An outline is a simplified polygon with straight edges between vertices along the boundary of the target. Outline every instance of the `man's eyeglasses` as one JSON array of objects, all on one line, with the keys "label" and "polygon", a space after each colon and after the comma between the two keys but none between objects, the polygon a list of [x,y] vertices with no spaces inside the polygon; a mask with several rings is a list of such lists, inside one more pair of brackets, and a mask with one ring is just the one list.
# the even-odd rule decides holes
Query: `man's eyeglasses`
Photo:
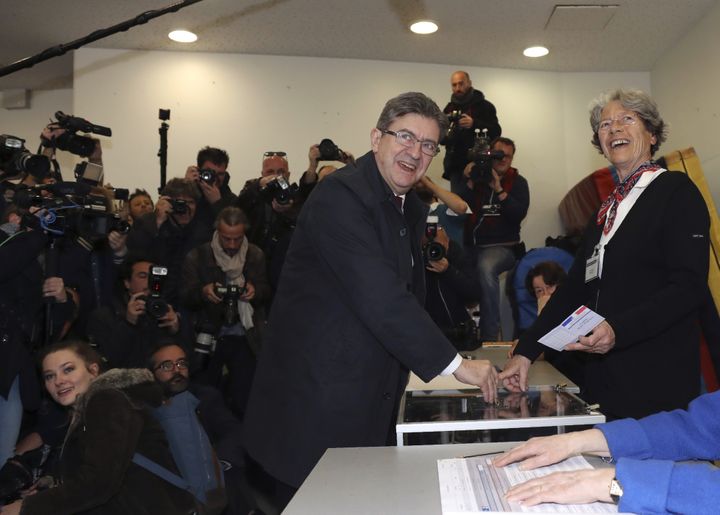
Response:
[{"label": "man's eyeglasses", "polygon": [[395,131],[378,129],[384,134],[395,136],[397,142],[402,146],[408,148],[412,148],[419,141],[422,153],[431,157],[433,157],[439,153],[438,143],[431,140],[424,140],[420,141],[412,132],[405,130]]},{"label": "man's eyeglasses", "polygon": [[171,372],[175,370],[176,367],[179,370],[187,370],[189,366],[188,360],[183,358],[178,360],[174,362],[171,360],[167,360],[160,363],[153,369],[156,371],[161,369],[166,372]]},{"label": "man's eyeglasses", "polygon": [[267,151],[262,155],[265,157],[276,157],[274,156],[281,157],[286,157],[286,152],[282,151]]},{"label": "man's eyeglasses", "polygon": [[598,132],[608,132],[616,121],[618,123],[622,126],[628,126],[633,125],[637,123],[638,119],[634,114],[627,113],[619,116],[619,117],[607,119],[600,121],[598,128]]}]

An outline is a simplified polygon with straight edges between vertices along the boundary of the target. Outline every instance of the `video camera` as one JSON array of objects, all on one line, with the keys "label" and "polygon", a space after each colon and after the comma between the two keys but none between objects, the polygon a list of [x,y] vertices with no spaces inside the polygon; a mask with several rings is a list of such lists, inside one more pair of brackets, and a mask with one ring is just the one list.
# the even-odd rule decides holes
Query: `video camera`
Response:
[{"label": "video camera", "polygon": [[169,306],[167,302],[163,297],[163,287],[168,274],[168,270],[165,266],[151,265],[148,280],[149,295],[144,297],[145,303],[145,312],[151,317],[155,319],[159,319],[166,315],[169,310]]},{"label": "video camera", "polygon": [[23,173],[27,173],[39,180],[46,178],[50,171],[50,161],[46,156],[33,154],[24,147],[25,140],[15,136],[4,134],[0,136],[0,172],[3,172],[7,178],[13,178]]},{"label": "video camera", "polygon": [[341,150],[331,139],[325,138],[319,143],[318,148],[320,152],[320,156],[318,157],[318,161],[338,161],[343,162],[347,160],[348,154]]},{"label": "video camera", "polygon": [[[126,234],[131,227],[108,207],[108,201],[105,196],[91,193],[91,187],[87,184],[75,182],[61,182],[59,183],[41,185],[29,188],[18,189],[15,194],[15,202],[20,209],[29,210],[32,206],[41,208],[36,215],[25,215],[24,220],[26,225],[45,231],[56,236],[60,236],[70,233],[91,240],[98,240],[107,236],[110,232],[115,231]],[[53,196],[43,196],[44,191],[50,192]]]},{"label": "video camera", "polygon": [[446,249],[441,243],[434,241],[438,230],[438,217],[435,215],[428,215],[426,224],[425,233],[427,241],[422,247],[423,257],[426,264],[433,261],[439,261],[446,257]]},{"label": "video camera", "polygon": [[283,176],[277,176],[274,180],[270,181],[261,191],[261,193],[266,202],[270,203],[274,200],[281,205],[287,205],[297,195],[299,188],[297,184],[289,184]]},{"label": "video camera", "polygon": [[475,165],[470,175],[470,177],[473,181],[488,185],[492,182],[493,178],[492,171],[492,160],[502,160],[505,155],[503,151],[491,149],[490,141],[487,135],[488,129],[484,128],[481,135],[479,128],[475,130],[476,135],[474,144],[468,153],[468,159],[474,161]]},{"label": "video camera", "polygon": [[65,129],[65,132],[52,140],[42,138],[43,145],[47,147],[53,147],[62,150],[84,157],[89,157],[94,151],[95,147],[95,143],[92,138],[85,136],[78,136],[76,132],[92,133],[109,137],[113,134],[110,128],[94,124],[84,119],[63,113],[62,111],[58,111],[54,114],[57,121],[50,124],[55,127]]}]

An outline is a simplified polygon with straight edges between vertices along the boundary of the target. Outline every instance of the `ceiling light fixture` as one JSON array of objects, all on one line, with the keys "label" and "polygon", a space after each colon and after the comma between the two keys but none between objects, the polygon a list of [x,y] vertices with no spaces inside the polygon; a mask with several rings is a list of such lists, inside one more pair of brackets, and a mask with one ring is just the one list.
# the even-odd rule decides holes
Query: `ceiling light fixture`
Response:
[{"label": "ceiling light fixture", "polygon": [[523,53],[524,56],[533,58],[538,57],[542,57],[548,55],[549,51],[546,47],[540,46],[532,46],[534,47],[529,47],[524,50]]},{"label": "ceiling light fixture", "polygon": [[428,20],[422,20],[414,23],[410,26],[410,30],[414,33],[423,35],[435,33],[438,29],[438,25],[432,21]]},{"label": "ceiling light fixture", "polygon": [[195,42],[198,38],[196,34],[192,32],[185,30],[174,30],[169,33],[168,36],[171,40],[182,43],[190,43]]}]

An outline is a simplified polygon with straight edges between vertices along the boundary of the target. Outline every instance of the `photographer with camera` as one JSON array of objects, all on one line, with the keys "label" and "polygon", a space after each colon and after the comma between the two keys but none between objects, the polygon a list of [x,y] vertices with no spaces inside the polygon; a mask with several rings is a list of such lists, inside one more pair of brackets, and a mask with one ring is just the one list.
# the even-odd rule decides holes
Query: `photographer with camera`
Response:
[{"label": "photographer with camera", "polygon": [[337,167],[330,165],[319,166],[320,162],[339,162],[346,165],[355,163],[354,156],[350,153],[340,149],[332,140],[325,138],[318,144],[311,145],[308,154],[309,164],[307,169],[300,180],[300,189],[306,198],[317,183],[327,175],[337,170]]},{"label": "photographer with camera", "polygon": [[465,246],[474,250],[477,273],[481,286],[480,295],[481,339],[490,341],[497,340],[499,329],[499,308],[500,298],[499,275],[503,272],[512,269],[518,259],[524,255],[525,249],[520,237],[520,227],[529,207],[529,190],[527,182],[512,165],[516,144],[509,138],[499,137],[490,144],[490,150],[465,167],[464,174],[466,181],[459,194],[469,203],[473,212],[468,218],[465,229]]},{"label": "photographer with camera", "polygon": [[307,190],[290,183],[290,174],[286,153],[281,151],[266,151],[263,157],[261,174],[259,178],[248,180],[238,197],[238,205],[247,216],[249,221],[249,231],[247,235],[250,242],[258,246],[264,253],[268,269],[268,276],[273,289],[277,287],[279,276],[300,209],[306,197]]},{"label": "photographer with camera", "polygon": [[265,323],[265,312],[264,305],[269,299],[271,291],[267,278],[264,255],[261,249],[249,242],[245,234],[249,223],[245,214],[239,208],[229,207],[220,212],[216,221],[216,229],[210,243],[206,243],[191,251],[183,264],[181,295],[184,305],[197,313],[198,338],[195,347],[196,357],[203,361],[205,381],[214,386],[221,387],[223,368],[227,367],[229,375],[225,393],[231,407],[238,417],[242,418],[255,369],[255,354],[259,351],[261,333]]},{"label": "photographer with camera", "polygon": [[213,233],[211,227],[196,217],[197,205],[201,198],[201,194],[196,183],[187,179],[173,178],[165,185],[155,206],[155,211],[142,216],[135,221],[129,234],[127,244],[130,254],[144,256],[153,262],[168,268],[168,280],[165,286],[165,297],[172,305],[177,305],[178,297],[178,283],[181,276],[182,262],[192,249],[208,241]]},{"label": "photographer with camera", "polygon": [[450,101],[443,110],[448,117],[450,123],[447,132],[441,142],[446,146],[446,152],[443,164],[444,170],[443,177],[451,182],[451,191],[457,193],[461,190],[463,181],[463,169],[469,160],[468,153],[473,146],[475,137],[475,130],[487,129],[488,136],[491,140],[501,136],[501,128],[498,121],[495,106],[487,100],[482,92],[473,88],[469,75],[466,71],[455,71],[451,77],[452,96]]},{"label": "photographer with camera", "polygon": [[163,286],[168,277],[166,268],[155,265],[145,257],[136,257],[123,264],[122,275],[123,291],[116,294],[111,305],[98,308],[91,314],[87,330],[89,340],[107,360],[109,368],[137,368],[143,366],[155,342],[161,337],[174,336],[178,342],[189,342],[192,338],[192,332],[189,324],[164,297]]},{"label": "photographer with camera", "polygon": [[236,203],[237,197],[232,192],[229,186],[230,175],[227,170],[229,163],[228,153],[222,149],[206,146],[198,152],[195,166],[189,166],[186,171],[185,179],[196,182],[203,196],[197,203],[196,217],[211,226],[217,215],[222,209]]},{"label": "photographer with camera", "polygon": [[[23,410],[30,411],[37,409],[40,399],[40,389],[32,357],[34,350],[43,344],[47,328],[58,339],[64,335],[76,314],[77,296],[66,287],[63,279],[53,274],[47,278],[43,255],[47,242],[47,237],[42,231],[30,229],[23,221],[23,217],[34,217],[11,205],[6,207],[0,222],[0,326],[0,340],[3,349],[0,367],[0,464],[13,455],[20,428]],[[48,304],[52,304],[52,309],[47,309]]]}]

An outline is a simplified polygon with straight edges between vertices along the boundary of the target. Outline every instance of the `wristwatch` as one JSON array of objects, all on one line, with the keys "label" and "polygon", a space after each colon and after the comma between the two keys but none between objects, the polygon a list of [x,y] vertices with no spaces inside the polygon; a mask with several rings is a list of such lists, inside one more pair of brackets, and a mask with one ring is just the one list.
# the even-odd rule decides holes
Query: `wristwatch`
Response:
[{"label": "wristwatch", "polygon": [[619,503],[620,499],[623,495],[623,489],[619,481],[614,477],[611,481],[609,489],[609,493],[612,500],[615,504]]}]

